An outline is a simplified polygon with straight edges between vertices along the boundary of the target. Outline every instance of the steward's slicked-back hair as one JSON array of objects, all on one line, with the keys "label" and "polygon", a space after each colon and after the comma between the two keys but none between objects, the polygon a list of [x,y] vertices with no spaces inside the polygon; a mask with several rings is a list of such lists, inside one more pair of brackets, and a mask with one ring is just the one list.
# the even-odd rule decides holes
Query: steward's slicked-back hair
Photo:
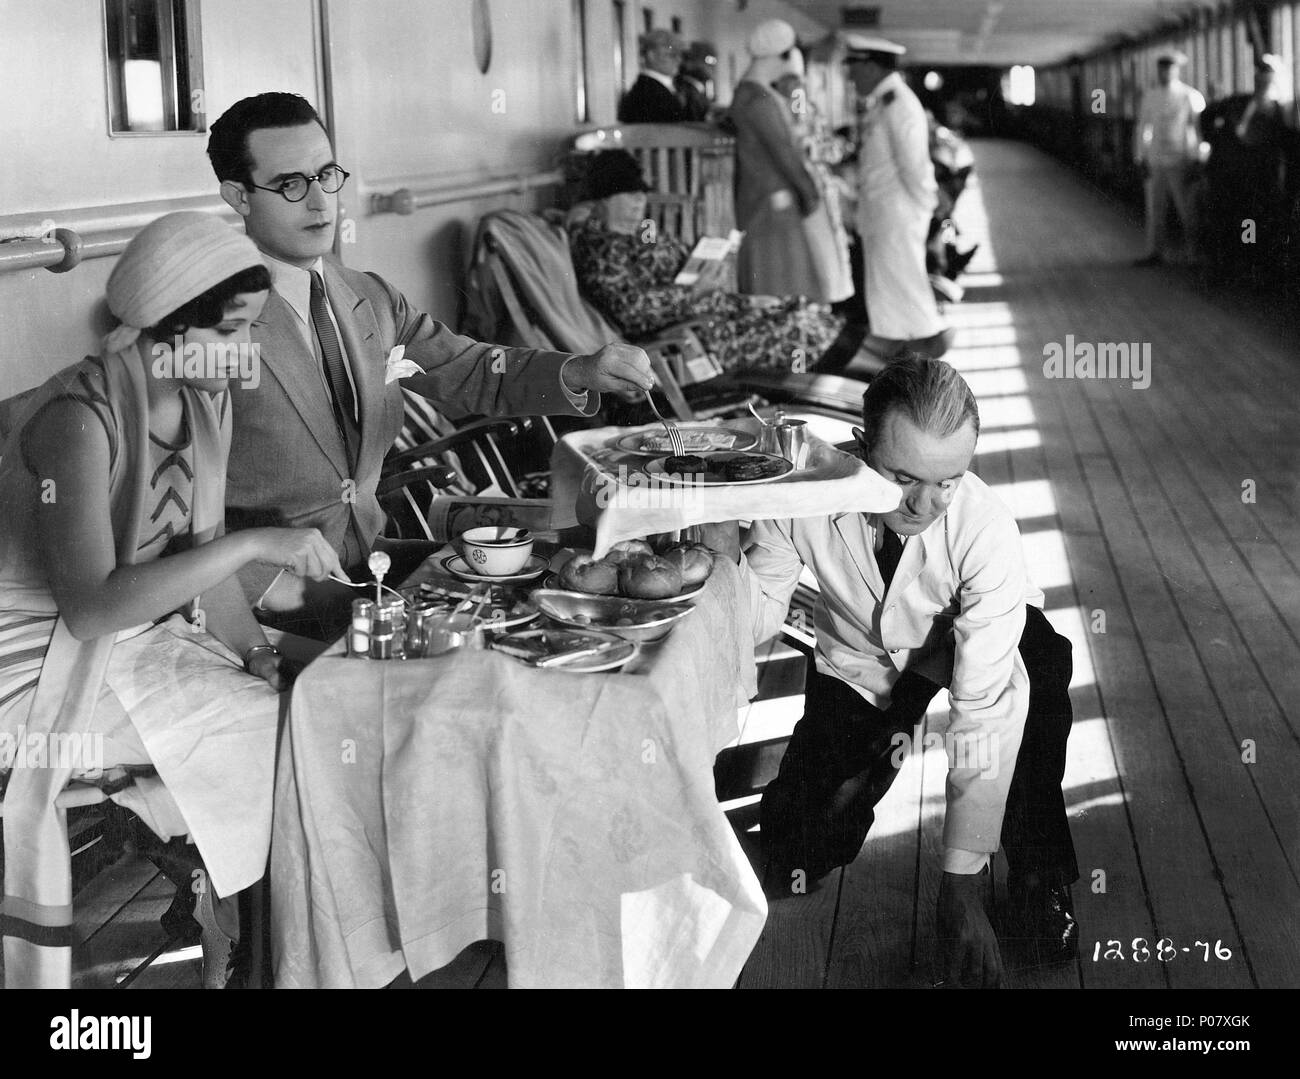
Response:
[{"label": "steward's slicked-back hair", "polygon": [[946,437],[960,430],[967,422],[972,423],[978,436],[980,425],[977,404],[967,383],[950,364],[915,352],[909,352],[899,357],[873,378],[863,396],[863,424],[867,453],[872,450],[882,430],[885,417],[891,411],[898,410],[922,430],[939,437]]},{"label": "steward's slicked-back hair", "polygon": [[267,128],[294,127],[314,122],[325,128],[314,107],[300,95],[284,92],[268,92],[241,100],[227,110],[212,126],[207,152],[218,181],[250,182],[253,164],[248,148],[248,137],[251,132]]}]

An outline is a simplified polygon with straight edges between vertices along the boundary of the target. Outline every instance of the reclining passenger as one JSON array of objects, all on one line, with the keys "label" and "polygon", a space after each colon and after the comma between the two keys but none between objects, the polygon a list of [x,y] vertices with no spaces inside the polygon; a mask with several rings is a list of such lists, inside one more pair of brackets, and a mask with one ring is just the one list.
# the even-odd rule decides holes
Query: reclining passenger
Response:
[{"label": "reclining passenger", "polygon": [[[253,242],[212,216],[186,211],[151,222],[128,246],[109,278],[106,301],[122,324],[105,338],[102,353],[60,371],[34,394],[6,443],[0,470],[0,736],[12,748],[4,815],[6,968],[9,983],[56,984],[67,978],[67,956],[37,943],[70,918],[67,885],[46,870],[56,853],[68,858],[52,798],[70,776],[151,764],[157,771],[112,797],[137,813],[160,838],[190,835],[207,870],[203,877],[183,880],[185,896],[198,895],[200,923],[213,930],[219,902],[261,879],[268,858],[279,694],[289,684],[282,659],[252,615],[236,574],[250,562],[285,568],[318,580],[339,569],[337,556],[316,529],[261,528],[223,536],[226,459],[230,441],[231,383],[248,355],[249,330],[267,298],[271,278]],[[205,984],[225,983],[226,955],[205,971]],[[237,913],[221,910],[230,937],[237,933]],[[51,745],[37,760],[31,739]],[[50,754],[75,746],[66,762]],[[192,602],[189,618],[176,612]]]},{"label": "reclining passenger", "polygon": [[701,290],[672,283],[691,253],[677,238],[645,228],[646,185],[634,158],[624,150],[596,154],[589,171],[590,192],[596,201],[592,214],[571,230],[571,251],[580,289],[620,331],[636,339],[684,322],[699,320],[699,337],[725,370],[759,369],[789,371],[810,368],[835,342],[845,323],[826,307],[795,298],[774,298],[766,303],[721,290]]}]

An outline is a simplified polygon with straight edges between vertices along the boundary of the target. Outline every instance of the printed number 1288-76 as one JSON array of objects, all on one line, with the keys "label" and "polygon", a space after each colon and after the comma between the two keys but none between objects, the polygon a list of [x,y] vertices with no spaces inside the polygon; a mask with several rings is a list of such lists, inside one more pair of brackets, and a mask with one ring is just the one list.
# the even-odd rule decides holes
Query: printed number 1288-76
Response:
[{"label": "printed number 1288-76", "polygon": [[[1209,942],[1195,941],[1193,946],[1178,947],[1171,938],[1162,938],[1156,942],[1154,955],[1146,939],[1139,937],[1132,940],[1129,949],[1133,962],[1146,962],[1153,958],[1161,962],[1170,962],[1182,954],[1194,955],[1194,949],[1203,949],[1202,958],[1207,962],[1211,959],[1211,948],[1215,959],[1226,960],[1232,958],[1232,951],[1220,940],[1216,940],[1212,946]],[[1126,960],[1124,941],[1112,939],[1105,942],[1105,950],[1101,941],[1094,942],[1093,961],[1108,960]]]}]

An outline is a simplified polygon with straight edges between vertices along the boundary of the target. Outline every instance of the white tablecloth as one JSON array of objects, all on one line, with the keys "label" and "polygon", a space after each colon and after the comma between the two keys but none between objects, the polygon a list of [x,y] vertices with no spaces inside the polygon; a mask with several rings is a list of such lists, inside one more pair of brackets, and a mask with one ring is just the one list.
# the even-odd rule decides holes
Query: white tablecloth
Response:
[{"label": "white tablecloth", "polygon": [[736,705],[754,693],[753,655],[735,567],[723,562],[715,571],[693,614],[663,643],[649,647],[621,673],[582,674],[534,670],[496,652],[468,651],[412,662],[374,662],[326,656],[304,671],[295,688],[278,774],[272,854],[274,954],[278,987],[379,987],[408,969],[414,980],[446,964],[471,942],[488,937],[504,941],[509,983],[521,987],[730,987],[762,930],[767,908],[758,882],[717,802],[711,769],[717,752],[736,736]]}]

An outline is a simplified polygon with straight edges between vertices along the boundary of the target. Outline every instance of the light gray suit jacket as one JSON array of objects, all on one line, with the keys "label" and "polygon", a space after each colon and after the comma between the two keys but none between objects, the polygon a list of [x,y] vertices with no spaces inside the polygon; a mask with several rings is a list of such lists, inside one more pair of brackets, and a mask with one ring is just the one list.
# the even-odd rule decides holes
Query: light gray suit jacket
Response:
[{"label": "light gray suit jacket", "polygon": [[[266,525],[315,526],[336,549],[344,566],[356,563],[381,531],[386,519],[375,494],[383,461],[403,423],[403,400],[398,382],[385,383],[386,360],[396,345],[425,372],[402,380],[402,384],[431,399],[447,417],[581,414],[562,390],[560,371],[569,354],[485,344],[457,334],[411,306],[401,294],[378,276],[345,268],[327,260],[323,265],[326,289],[350,363],[357,394],[362,439],[356,469],[351,471],[316,357],[305,342],[289,305],[272,289],[260,319],[252,326],[252,339],[260,348],[261,380],[257,388],[233,387],[233,432],[226,496],[228,529]],[[261,595],[276,576],[275,568],[251,565],[241,575],[246,591],[253,599]],[[599,394],[591,394],[587,415],[599,408]]]}]

